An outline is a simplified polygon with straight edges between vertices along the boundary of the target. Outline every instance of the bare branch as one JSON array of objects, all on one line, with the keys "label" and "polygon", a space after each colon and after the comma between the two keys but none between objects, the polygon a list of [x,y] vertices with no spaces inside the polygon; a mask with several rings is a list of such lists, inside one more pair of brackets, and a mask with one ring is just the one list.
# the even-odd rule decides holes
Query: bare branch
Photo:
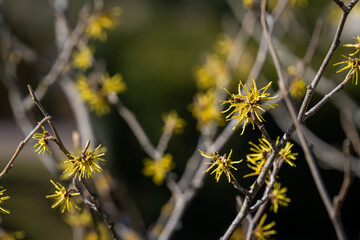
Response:
[{"label": "bare branch", "polygon": [[[52,130],[55,135],[56,139],[54,142],[57,143],[57,144],[62,152],[67,156],[71,155],[70,154],[63,144],[61,139],[51,119],[49,119],[48,122]],[[49,115],[39,101],[35,95],[30,85],[27,85],[30,93],[30,95],[32,98],[32,99],[41,111],[45,117]]]},{"label": "bare branch", "polygon": [[91,199],[91,202],[86,204],[88,205],[96,212],[97,212],[104,221],[112,233],[113,238],[117,240],[120,240],[120,238],[114,227],[114,224],[104,212],[101,207],[99,203],[96,195],[90,188],[87,184],[84,179],[81,179],[80,181],[85,188],[89,194]]},{"label": "bare branch", "polygon": [[28,141],[32,136],[45,122],[50,120],[51,118],[51,116],[45,116],[38,124],[29,134],[23,141],[21,141],[12,157],[6,166],[0,174],[0,179],[9,172],[13,165],[16,158],[23,148]]}]

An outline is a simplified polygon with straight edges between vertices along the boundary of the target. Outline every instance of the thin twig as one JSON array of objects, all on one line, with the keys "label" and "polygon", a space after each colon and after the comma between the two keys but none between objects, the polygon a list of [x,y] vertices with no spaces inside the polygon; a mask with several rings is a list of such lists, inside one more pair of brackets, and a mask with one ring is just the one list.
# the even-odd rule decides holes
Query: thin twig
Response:
[{"label": "thin twig", "polygon": [[81,179],[80,181],[85,188],[89,194],[91,199],[91,203],[94,205],[88,204],[88,205],[92,207],[92,209],[96,211],[104,221],[105,222],[112,233],[113,238],[117,240],[120,240],[120,238],[118,234],[115,229],[114,224],[109,218],[103,211],[102,208],[101,208],[96,195],[90,188],[87,184],[84,179]]},{"label": "thin twig", "polygon": [[[83,20],[85,15],[88,15],[89,7],[86,3],[80,12],[79,20],[72,33],[70,34],[57,58],[54,62],[50,70],[44,77],[34,92],[40,101],[45,95],[49,86],[52,84],[66,71],[69,60],[71,56],[71,53],[76,44],[85,28],[85,23]],[[30,110],[34,106],[34,102],[32,101],[31,97],[27,97],[23,100],[25,109]]]},{"label": "thin twig", "polygon": [[249,221],[249,225],[247,229],[246,240],[250,240],[256,223],[258,222],[260,218],[263,214],[267,207],[269,200],[268,202],[268,198],[259,208],[253,218]]},{"label": "thin twig", "polygon": [[[49,119],[48,122],[52,130],[55,135],[56,139],[54,142],[57,143],[57,144],[62,152],[67,156],[71,155],[70,154],[62,142],[62,141],[51,119]],[[32,99],[41,111],[45,117],[49,115],[39,101],[35,95],[30,85],[27,85],[30,95],[32,98]]]},{"label": "thin twig", "polygon": [[278,162],[274,162],[273,166],[273,170],[271,174],[270,175],[270,180],[267,184],[265,190],[261,199],[257,200],[257,201],[252,207],[251,205],[250,211],[252,212],[259,208],[260,206],[266,202],[269,198],[270,193],[276,181],[276,177],[279,172],[281,167],[283,164],[284,160],[282,160],[277,163]]},{"label": "thin twig", "polygon": [[[339,45],[340,43],[340,38],[348,15],[351,10],[358,1],[359,0],[353,0],[348,6],[346,9],[343,9],[343,12],[340,20],[334,37],[331,45],[315,77],[312,82],[308,87],[304,100],[299,111],[299,113],[298,118],[300,122],[302,121],[311,99],[315,91],[315,89],[319,82],[333,54]],[[336,1],[334,2],[338,2],[340,1]]]},{"label": "thin twig", "polygon": [[[346,239],[346,237],[342,224],[341,220],[333,215],[333,208],[331,204],[330,198],[322,178],[318,169],[315,163],[314,157],[310,149],[305,136],[303,130],[302,130],[295,112],[296,111],[285,84],[286,84],[285,80],[283,76],[281,68],[279,59],[276,51],[274,47],[270,36],[266,30],[264,34],[268,35],[267,40],[269,45],[269,48],[273,58],[274,64],[278,74],[279,80],[279,85],[284,97],[285,102],[290,113],[292,119],[296,127],[299,138],[308,164],[314,180],[321,197],[331,219],[339,239]],[[263,0],[261,6],[262,13],[261,16],[263,28],[266,29],[267,27],[265,16],[266,11],[265,10],[266,0]]]},{"label": "thin twig", "polygon": [[150,158],[154,159],[156,158],[155,154],[156,150],[143,129],[136,118],[134,114],[127,108],[122,104],[118,98],[115,98],[118,100],[114,103],[118,110],[119,115],[123,118],[131,129],[145,152],[150,156]]},{"label": "thin twig", "polygon": [[8,163],[0,174],[0,179],[6,174],[9,172],[13,165],[16,158],[23,148],[28,141],[37,130],[47,121],[51,119],[51,116],[45,116],[38,124],[28,135],[24,140],[20,142],[17,148],[17,149]]}]

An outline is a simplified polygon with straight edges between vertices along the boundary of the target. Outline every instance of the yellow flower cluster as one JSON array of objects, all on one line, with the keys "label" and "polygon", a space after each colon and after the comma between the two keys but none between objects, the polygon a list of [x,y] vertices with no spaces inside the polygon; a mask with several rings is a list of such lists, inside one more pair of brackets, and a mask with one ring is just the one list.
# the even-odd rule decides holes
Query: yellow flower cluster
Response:
[{"label": "yellow flower cluster", "polygon": [[149,158],[145,158],[143,162],[144,165],[143,172],[144,175],[153,178],[153,182],[157,185],[161,185],[163,182],[168,172],[174,168],[174,164],[172,155],[170,154],[165,154],[162,159],[155,160],[155,161]]},{"label": "yellow flower cluster", "polygon": [[164,133],[169,134],[173,134],[173,133],[177,134],[181,134],[186,123],[185,120],[179,117],[177,112],[175,110],[171,110],[170,112],[162,117],[165,124],[164,128],[163,129]]},{"label": "yellow flower cluster", "polygon": [[265,221],[267,217],[267,214],[264,214],[260,220],[256,228],[253,230],[252,235],[258,240],[265,240],[270,239],[271,236],[276,234],[276,231],[272,229],[275,225],[276,224],[275,221],[272,221],[271,223],[264,225]]},{"label": "yellow flower cluster", "polygon": [[35,134],[31,137],[36,140],[37,140],[37,142],[34,146],[34,148],[37,147],[39,147],[34,151],[39,153],[37,154],[41,154],[40,153],[44,154],[46,150],[50,155],[51,157],[51,151],[48,145],[48,140],[52,139],[52,136],[48,133],[42,125],[41,127],[44,133],[33,133]]},{"label": "yellow flower cluster", "polygon": [[222,173],[226,173],[225,174],[228,180],[228,182],[231,182],[231,179],[237,180],[236,179],[230,170],[232,169],[237,170],[233,165],[239,163],[243,160],[236,161],[232,161],[230,158],[232,153],[232,149],[230,152],[227,158],[226,155],[220,156],[218,152],[216,152],[213,154],[209,154],[199,150],[202,156],[206,158],[208,158],[212,160],[212,162],[207,162],[204,164],[211,164],[210,167],[205,170],[204,173],[209,172],[214,166],[215,168],[210,174],[216,173],[215,176],[216,181],[218,182]]},{"label": "yellow flower cluster", "polygon": [[287,71],[289,79],[290,84],[289,89],[290,94],[293,99],[298,100],[302,98],[305,95],[306,91],[306,84],[304,80],[303,81],[302,76],[298,76],[296,72],[296,68],[294,65],[290,65],[287,69]]},{"label": "yellow flower cluster", "polygon": [[193,115],[197,120],[197,127],[200,131],[206,126],[215,124],[220,125],[224,122],[220,113],[220,106],[217,100],[219,98],[218,91],[219,86],[228,84],[230,77],[226,64],[226,60],[232,45],[233,41],[229,36],[223,35],[217,42],[214,48],[213,52],[205,54],[204,63],[195,70],[195,78],[199,92],[195,95],[193,103],[189,107],[189,108]]},{"label": "yellow flower cluster", "polygon": [[80,93],[80,95],[84,102],[86,102],[89,107],[90,111],[94,111],[99,117],[110,112],[109,102],[107,98],[108,94],[119,94],[125,92],[127,88],[126,84],[124,83],[120,74],[117,74],[111,77],[106,73],[100,77],[99,83],[96,82],[92,85],[84,75],[79,75],[76,84],[76,86]]},{"label": "yellow flower cluster", "polygon": [[117,24],[118,17],[120,16],[121,12],[121,8],[117,7],[116,7],[107,11],[101,12],[91,16],[88,19],[87,28],[86,26],[85,32],[89,38],[96,39],[97,39],[101,41],[105,41],[107,38],[107,30],[111,30],[115,28]]},{"label": "yellow flower cluster", "polygon": [[[239,125],[243,123],[242,135],[248,122],[252,122],[253,129],[255,128],[254,124],[254,120],[252,116],[254,114],[257,119],[261,122],[265,121],[260,112],[259,111],[265,112],[264,107],[273,108],[278,105],[267,101],[277,97],[277,95],[271,97],[269,93],[266,92],[271,85],[272,81],[266,86],[258,90],[254,78],[251,82],[247,85],[249,86],[243,85],[241,81],[238,85],[238,94],[233,94],[229,93],[224,87],[224,89],[231,97],[229,100],[221,101],[224,104],[230,104],[229,108],[221,112],[224,113],[230,111],[232,108],[232,111],[226,116],[226,120],[229,121],[233,119],[237,119],[237,125],[232,130],[236,129]],[[241,88],[244,88],[245,94],[241,94]]]},{"label": "yellow flower cluster", "polygon": [[197,84],[198,88],[204,90],[216,87],[216,84],[221,84],[221,81],[224,81],[227,77],[227,70],[224,62],[219,55],[206,55],[205,59],[205,63],[195,71],[195,75],[197,82]]},{"label": "yellow flower cluster", "polygon": [[102,171],[102,169],[98,163],[98,161],[106,161],[101,157],[105,155],[105,153],[100,149],[101,145],[100,145],[92,151],[87,150],[84,152],[82,152],[79,156],[69,155],[72,159],[66,160],[61,164],[65,164],[66,168],[65,167],[64,173],[66,177],[70,177],[74,175],[75,179],[78,176],[80,180],[84,178],[91,178],[93,173],[98,173]]},{"label": "yellow flower cluster", "polygon": [[360,51],[360,36],[356,36],[358,37],[353,39],[357,40],[355,44],[345,44],[342,46],[347,47],[354,47],[356,51],[348,55],[351,57],[344,56],[343,54],[343,57],[347,59],[347,60],[336,63],[333,65],[347,64],[346,66],[336,72],[337,73],[341,72],[347,69],[349,69],[349,71],[346,76],[345,79],[345,80],[350,76],[348,75],[352,74],[352,81],[353,83],[355,78],[355,85],[357,85],[358,81],[358,77],[360,69],[360,59],[356,57],[352,58],[352,57]]},{"label": "yellow flower cluster", "polygon": [[270,210],[271,211],[272,211],[277,214],[279,206],[283,206],[287,207],[291,201],[291,199],[286,196],[287,188],[285,187],[281,188],[281,184],[279,182],[275,182],[272,190],[269,196],[271,204],[272,204]]},{"label": "yellow flower cluster", "polygon": [[305,95],[306,91],[306,86],[307,86],[303,79],[299,78],[296,78],[292,80],[289,87],[289,91],[292,98],[296,99],[300,99],[301,98]]},{"label": "yellow flower cluster", "polygon": [[189,106],[190,110],[191,110],[193,115],[197,120],[197,128],[201,130],[204,126],[209,125],[215,123],[221,125],[225,122],[224,121],[220,113],[220,107],[218,103],[215,98],[215,91],[213,90],[208,90],[207,92],[203,93],[200,92],[195,95],[193,103]]},{"label": "yellow flower cluster", "polygon": [[[258,143],[257,145],[251,142],[248,143],[252,146],[250,149],[253,153],[251,153],[246,156],[247,164],[248,167],[254,171],[244,176],[244,178],[252,176],[256,176],[259,175],[266,161],[272,150],[271,144],[264,138],[260,138]],[[278,161],[282,159],[291,166],[295,168],[295,164],[292,161],[296,159],[297,153],[290,152],[293,145],[289,142],[287,142],[284,148],[281,149],[277,158],[277,162]],[[278,142],[279,141],[279,137],[277,141]]]},{"label": "yellow flower cluster", "polygon": [[67,189],[59,183],[56,183],[51,180],[50,181],[53,185],[55,188],[55,193],[51,195],[47,195],[46,198],[53,198],[56,200],[54,204],[50,207],[53,208],[60,206],[62,214],[63,213],[67,210],[69,212],[73,210],[73,207],[77,208],[75,209],[79,209],[79,208],[75,203],[73,199],[74,196],[76,196],[80,195],[80,193],[73,189]]},{"label": "yellow flower cluster", "polygon": [[72,57],[72,65],[76,68],[81,70],[85,70],[92,66],[92,61],[94,50],[93,48],[85,47],[79,50],[74,50]]}]

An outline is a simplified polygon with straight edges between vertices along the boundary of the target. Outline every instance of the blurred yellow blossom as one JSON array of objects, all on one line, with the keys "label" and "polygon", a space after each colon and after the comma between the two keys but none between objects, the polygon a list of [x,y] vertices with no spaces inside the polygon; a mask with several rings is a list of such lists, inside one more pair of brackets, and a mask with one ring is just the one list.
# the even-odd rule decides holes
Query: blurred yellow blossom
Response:
[{"label": "blurred yellow blossom", "polygon": [[165,178],[167,173],[174,168],[174,164],[172,155],[168,153],[167,153],[160,159],[155,161],[149,158],[145,158],[143,162],[144,166],[143,171],[144,176],[152,177],[153,181],[156,185],[161,185],[163,182]]},{"label": "blurred yellow blossom", "polygon": [[270,239],[271,236],[276,234],[276,232],[275,230],[271,230],[275,225],[276,224],[275,221],[272,222],[264,226],[265,221],[267,217],[267,214],[264,214],[260,220],[256,228],[254,229],[252,233],[254,237],[258,240],[266,240]]},{"label": "blurred yellow blossom", "polygon": [[[243,122],[242,135],[248,122],[251,122],[253,126],[253,130],[255,128],[253,119],[251,113],[253,112],[256,118],[261,122],[265,121],[259,111],[265,112],[264,107],[273,108],[278,105],[267,101],[277,97],[277,95],[271,97],[269,93],[266,92],[271,85],[272,81],[266,86],[258,90],[254,78],[251,82],[247,85],[249,86],[243,85],[241,81],[238,85],[238,94],[233,94],[229,93],[224,87],[224,89],[231,97],[229,100],[221,101],[224,105],[228,103],[231,105],[225,110],[221,112],[224,113],[230,111],[233,107],[234,109],[226,116],[226,120],[229,121],[233,119],[237,119],[237,125],[233,129],[233,130],[237,128]],[[245,91],[245,96],[241,92],[241,86]]]},{"label": "blurred yellow blossom", "polygon": [[100,223],[95,229],[92,229],[85,233],[84,240],[105,240],[112,239],[111,233],[110,232],[108,228],[104,223]]},{"label": "blurred yellow blossom", "polygon": [[120,16],[121,12],[121,8],[119,7],[115,7],[107,11],[101,12],[91,16],[88,19],[88,23],[85,32],[90,38],[97,39],[101,41],[105,41],[107,38],[107,30],[111,30],[115,28],[117,24],[118,18]]},{"label": "blurred yellow blossom", "polygon": [[91,226],[93,222],[92,223],[92,218],[91,213],[87,210],[84,209],[82,212],[73,211],[64,216],[64,221],[69,225],[73,227],[79,227],[77,226],[87,227]]},{"label": "blurred yellow blossom", "polygon": [[194,98],[193,102],[189,107],[193,115],[197,120],[197,129],[201,129],[208,124],[212,124],[215,123],[221,125],[222,125],[224,121],[220,113],[220,109],[219,105],[217,101],[215,101],[215,91],[213,90],[209,90],[205,93],[197,93]]},{"label": "blurred yellow blossom", "polygon": [[271,206],[270,211],[272,211],[275,213],[279,212],[278,211],[279,206],[283,206],[287,207],[288,205],[291,201],[291,199],[286,196],[287,188],[285,187],[281,188],[281,184],[279,182],[275,182],[273,188],[273,189],[269,195],[269,199],[270,199],[272,205]]},{"label": "blurred yellow blossom", "polygon": [[249,9],[252,8],[254,1],[255,0],[243,0],[243,3],[244,7]]},{"label": "blurred yellow blossom", "polygon": [[102,171],[102,168],[99,166],[98,161],[106,161],[101,157],[105,155],[101,148],[100,150],[101,145],[100,145],[92,151],[88,150],[87,149],[84,153],[83,151],[79,156],[70,155],[68,156],[72,158],[71,159],[63,161],[62,164],[65,164],[66,168],[63,173],[67,176],[69,177],[75,175],[74,177],[80,176],[79,177],[79,181],[83,178],[90,178],[92,177],[92,173],[98,173]]},{"label": "blurred yellow blossom", "polygon": [[68,189],[68,190],[59,183],[56,183],[51,180],[49,181],[54,185],[55,189],[55,194],[45,196],[47,197],[45,198],[53,198],[56,200],[54,204],[50,208],[54,208],[60,205],[61,205],[61,212],[64,213],[66,209],[69,213],[73,208],[74,207],[79,210],[80,209],[75,203],[73,199],[73,197],[80,195],[80,193],[74,189]]},{"label": "blurred yellow blossom", "polygon": [[235,164],[239,163],[243,160],[236,161],[232,161],[230,158],[232,153],[231,149],[227,158],[225,153],[223,156],[220,156],[218,152],[216,152],[213,154],[209,154],[199,150],[201,154],[203,157],[212,159],[212,162],[207,162],[204,164],[211,164],[211,166],[204,171],[204,173],[208,172],[214,167],[216,168],[209,174],[214,174],[212,173],[216,172],[215,177],[216,181],[218,182],[222,173],[225,172],[226,177],[228,178],[228,182],[231,182],[231,179],[237,180],[236,179],[230,170],[231,168],[235,170],[238,170],[232,165]]},{"label": "blurred yellow blossom", "polygon": [[222,61],[219,57],[219,56],[212,54],[213,55],[208,54],[205,59],[205,63],[195,71],[195,75],[197,83],[198,88],[201,89],[205,90],[216,86],[216,84],[219,84],[223,85],[223,83],[228,77],[227,73],[228,74],[224,61]]},{"label": "blurred yellow blossom", "polygon": [[101,91],[105,96],[108,94],[112,93],[119,94],[124,92],[127,90],[127,86],[125,82],[124,82],[120,73],[113,75],[115,76],[110,77],[108,73],[105,73],[102,77],[102,86]]},{"label": "blurred yellow blossom", "polygon": [[92,59],[94,51],[92,48],[86,47],[81,48],[83,49],[78,50],[74,50],[73,54],[72,55],[72,64],[75,68],[83,70],[85,70],[92,66]]},{"label": "blurred yellow blossom", "polygon": [[246,233],[241,227],[237,227],[235,231],[231,237],[230,240],[245,240],[246,238]]},{"label": "blurred yellow blossom", "polygon": [[90,111],[94,111],[99,117],[110,112],[110,105],[107,96],[109,94],[119,94],[125,92],[127,88],[126,84],[124,83],[120,74],[115,74],[114,76],[110,77],[108,73],[104,73],[106,74],[101,75],[99,82],[92,82],[91,84],[85,76],[81,74],[77,76],[76,86],[79,92],[82,99],[88,106]]},{"label": "blurred yellow blossom", "polygon": [[289,87],[289,91],[292,98],[296,99],[300,99],[301,98],[305,95],[307,87],[307,86],[303,79],[299,78],[296,78],[292,80]]},{"label": "blurred yellow blossom", "polygon": [[177,110],[172,110],[167,114],[163,115],[162,118],[165,124],[165,125],[163,128],[164,133],[169,134],[174,134],[172,133],[178,134],[182,133],[186,122],[185,121],[185,120],[179,117],[176,111]]}]

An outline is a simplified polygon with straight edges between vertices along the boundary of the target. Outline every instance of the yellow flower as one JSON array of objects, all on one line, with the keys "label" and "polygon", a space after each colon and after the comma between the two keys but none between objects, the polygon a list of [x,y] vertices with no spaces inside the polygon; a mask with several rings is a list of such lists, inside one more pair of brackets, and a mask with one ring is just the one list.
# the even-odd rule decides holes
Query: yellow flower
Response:
[{"label": "yellow flower", "polygon": [[108,228],[104,223],[100,223],[95,229],[92,229],[87,232],[84,237],[84,240],[105,240],[112,239],[111,233],[110,232]]},{"label": "yellow flower", "polygon": [[256,161],[252,160],[254,159],[249,158],[248,160],[247,158],[247,166],[255,172],[253,172],[243,176],[245,178],[252,176],[256,176],[260,174],[262,169],[265,164],[266,160],[260,159],[262,160]]},{"label": "yellow flower", "polygon": [[64,220],[67,224],[73,227],[88,227],[92,226],[92,218],[91,213],[87,210],[83,210],[81,213],[73,211],[68,213],[69,214],[65,215]]},{"label": "yellow flower", "polygon": [[39,153],[37,154],[41,154],[40,153],[44,154],[46,150],[50,155],[51,157],[51,151],[48,145],[48,140],[52,139],[52,136],[48,133],[42,125],[41,127],[44,133],[34,133],[32,137],[33,139],[37,140],[37,142],[34,146],[34,148],[38,146],[38,148],[34,151]]},{"label": "yellow flower", "polygon": [[356,79],[355,84],[356,85],[357,85],[358,79],[358,73],[360,69],[360,63],[359,65],[360,59],[356,58],[353,59],[349,57],[347,57],[343,55],[343,57],[347,58],[349,60],[339,62],[334,64],[334,66],[337,65],[342,64],[346,64],[347,62],[347,66],[344,67],[336,72],[337,73],[341,72],[347,69],[351,69],[350,70],[347,74],[345,78],[346,80],[350,74],[353,73],[352,78],[352,82],[354,82],[354,78]]},{"label": "yellow flower", "polygon": [[297,166],[291,161],[294,160],[295,160],[298,153],[293,153],[292,154],[291,149],[294,144],[292,144],[289,142],[287,142],[284,148],[281,149],[279,153],[280,158],[284,159],[286,163],[293,167]]},{"label": "yellow flower", "polygon": [[73,177],[75,177],[79,176],[79,180],[83,179],[84,178],[91,178],[93,172],[98,173],[102,171],[102,168],[98,165],[98,161],[106,161],[101,157],[105,155],[105,153],[100,150],[99,152],[101,153],[97,154],[96,153],[100,149],[101,145],[100,144],[97,148],[92,151],[87,150],[79,155],[80,156],[68,155],[72,158],[61,163],[66,164],[67,168],[63,172],[66,176],[71,177],[69,176],[76,175]]},{"label": "yellow flower", "polygon": [[302,80],[304,79],[298,78],[294,78],[296,79],[292,80],[289,88],[290,95],[295,99],[299,99],[305,95],[306,91],[306,83]]},{"label": "yellow flower", "polygon": [[54,208],[60,205],[61,205],[61,212],[64,213],[66,209],[69,213],[73,208],[74,207],[79,210],[80,209],[75,203],[73,199],[74,196],[76,196],[80,195],[80,193],[73,189],[68,190],[59,183],[56,183],[51,180],[49,181],[54,185],[55,189],[55,194],[45,196],[47,197],[45,198],[53,198],[56,200],[54,204],[50,208]]},{"label": "yellow flower", "polygon": [[76,82],[76,86],[79,92],[82,99],[88,106],[90,111],[94,111],[99,117],[110,112],[110,107],[109,102],[106,95],[113,93],[117,94],[122,93],[126,90],[126,84],[122,80],[121,74],[117,74],[110,78],[108,73],[106,73],[101,76],[99,82],[94,82],[90,83],[87,78],[83,75],[79,75]]},{"label": "yellow flower", "polygon": [[171,134],[173,133],[178,134],[182,133],[186,122],[185,121],[184,119],[180,118],[175,110],[171,110],[168,114],[165,115],[164,114],[162,118],[165,124],[164,128],[163,129],[164,133]]},{"label": "yellow flower", "polygon": [[110,77],[108,73],[104,73],[106,74],[102,76],[102,86],[101,90],[102,94],[106,96],[107,95],[110,93],[120,94],[126,91],[127,87],[125,82],[123,82],[121,74],[115,74],[114,76]]},{"label": "yellow flower", "polygon": [[220,57],[214,54],[208,54],[205,59],[205,63],[195,71],[195,76],[197,83],[198,88],[201,89],[206,90],[214,87],[228,78],[227,74],[227,70],[225,64],[225,62],[220,59]]},{"label": "yellow flower", "polygon": [[231,161],[230,156],[231,158],[232,150],[230,150],[230,152],[227,158],[225,153],[223,156],[220,156],[218,152],[216,152],[213,154],[209,154],[199,150],[201,154],[203,157],[212,159],[212,162],[207,162],[204,164],[211,164],[211,166],[204,171],[204,173],[209,172],[215,165],[216,167],[211,173],[212,175],[215,171],[216,172],[215,177],[216,181],[218,182],[222,173],[225,172],[226,177],[228,178],[228,182],[231,182],[231,178],[235,180],[237,180],[236,179],[230,170],[232,168],[236,170],[238,169],[233,166],[233,164],[235,164],[239,163],[243,160],[235,161]]},{"label": "yellow flower", "polygon": [[194,98],[194,103],[189,106],[190,110],[195,118],[197,119],[197,128],[200,129],[209,124],[213,124],[215,123],[220,125],[223,123],[223,119],[220,113],[220,110],[218,104],[215,100],[215,91],[213,90],[208,90],[205,94],[203,93],[198,93]]},{"label": "yellow flower", "polygon": [[281,188],[281,184],[279,182],[275,182],[273,188],[273,189],[270,194],[269,197],[272,205],[271,206],[270,211],[272,211],[277,214],[279,206],[283,206],[287,207],[288,205],[291,201],[291,199],[286,197],[287,187]]},{"label": "yellow flower", "polygon": [[351,54],[348,55],[353,56],[360,51],[360,36],[355,37],[357,38],[352,38],[355,39],[357,42],[354,44],[345,44],[342,46],[347,47],[353,47],[355,48],[355,52]]},{"label": "yellow flower", "polygon": [[[5,191],[7,190],[5,189],[1,190],[0,191],[0,204],[3,204],[4,201],[8,199],[10,199],[10,197],[8,196],[3,196]],[[10,211],[1,207],[0,208],[0,212],[3,213],[10,214]],[[2,188],[1,186],[0,188]]]},{"label": "yellow flower", "polygon": [[[230,109],[235,108],[226,116],[226,120],[229,121],[233,119],[237,119],[237,125],[233,129],[233,130],[237,128],[243,122],[243,128],[241,133],[242,135],[249,120],[253,125],[253,129],[255,128],[251,113],[252,112],[254,113],[256,118],[261,122],[266,121],[261,115],[259,111],[265,112],[264,107],[273,108],[278,105],[267,101],[273,99],[278,96],[269,97],[270,93],[265,93],[270,86],[272,82],[271,82],[266,86],[258,90],[255,82],[253,78],[252,81],[248,85],[248,87],[243,85],[241,81],[238,85],[238,94],[231,94],[224,88],[225,91],[231,96],[231,100],[221,101],[224,104],[229,103],[230,105],[228,109],[221,112],[223,113],[228,112]],[[241,95],[241,87],[243,87],[245,91],[246,95]],[[239,114],[235,115],[236,111]]]},{"label": "yellow flower", "polygon": [[217,41],[215,45],[214,52],[220,59],[222,59],[224,67],[225,67],[226,64],[225,63],[232,48],[234,43],[234,39],[228,35],[226,34],[221,34]]},{"label": "yellow flower", "polygon": [[247,159],[250,159],[254,161],[254,162],[259,161],[266,160],[268,157],[272,149],[271,144],[264,138],[260,138],[259,140],[259,144],[257,145],[252,142],[249,142],[249,144],[253,147],[250,147],[250,151],[255,152],[250,154],[247,155]]},{"label": "yellow flower", "polygon": [[[246,157],[247,162],[248,162],[247,166],[251,169],[255,171],[251,173],[244,176],[244,178],[251,176],[254,176],[259,175],[266,161],[272,150],[271,144],[264,138],[260,138],[259,140],[259,144],[257,145],[251,142],[248,143],[252,146],[250,149],[253,153],[248,154]],[[278,156],[276,160],[278,161],[282,159],[291,166],[295,168],[295,164],[292,161],[296,159],[297,153],[293,153],[292,154],[291,149],[294,144],[289,143],[288,141],[285,145],[285,147],[280,150]],[[279,137],[276,142],[277,144],[279,141]]]},{"label": "yellow flower", "polygon": [[254,0],[243,0],[243,3],[244,7],[249,9],[252,8]]},{"label": "yellow flower", "polygon": [[85,32],[90,38],[97,39],[101,41],[105,41],[107,39],[107,35],[106,31],[111,30],[115,28],[117,24],[117,19],[119,15],[120,17],[121,12],[121,8],[117,7],[116,7],[112,9],[111,10],[102,12],[94,15],[89,18],[88,21],[87,28],[86,26]]},{"label": "yellow flower", "polygon": [[165,178],[167,173],[174,168],[174,164],[172,155],[170,154],[165,154],[162,159],[160,159],[155,161],[149,158],[145,158],[143,162],[144,166],[143,171],[144,176],[152,177],[154,183],[158,186],[162,184]]},{"label": "yellow flower", "polygon": [[94,51],[94,50],[88,47],[85,47],[79,50],[74,50],[72,57],[72,65],[76,68],[83,70],[85,70],[92,66],[92,59]]},{"label": "yellow flower", "polygon": [[76,87],[78,90],[82,99],[86,102],[91,100],[94,96],[95,95],[96,95],[92,89],[89,84],[89,82],[85,75],[81,74],[80,73],[77,77],[76,82]]},{"label": "yellow flower", "polygon": [[276,234],[276,231],[270,229],[276,224],[275,221],[272,222],[264,226],[263,226],[265,222],[267,215],[268,214],[264,214],[260,220],[257,226],[253,231],[252,233],[255,238],[259,240],[266,240],[270,238],[271,236]]}]

